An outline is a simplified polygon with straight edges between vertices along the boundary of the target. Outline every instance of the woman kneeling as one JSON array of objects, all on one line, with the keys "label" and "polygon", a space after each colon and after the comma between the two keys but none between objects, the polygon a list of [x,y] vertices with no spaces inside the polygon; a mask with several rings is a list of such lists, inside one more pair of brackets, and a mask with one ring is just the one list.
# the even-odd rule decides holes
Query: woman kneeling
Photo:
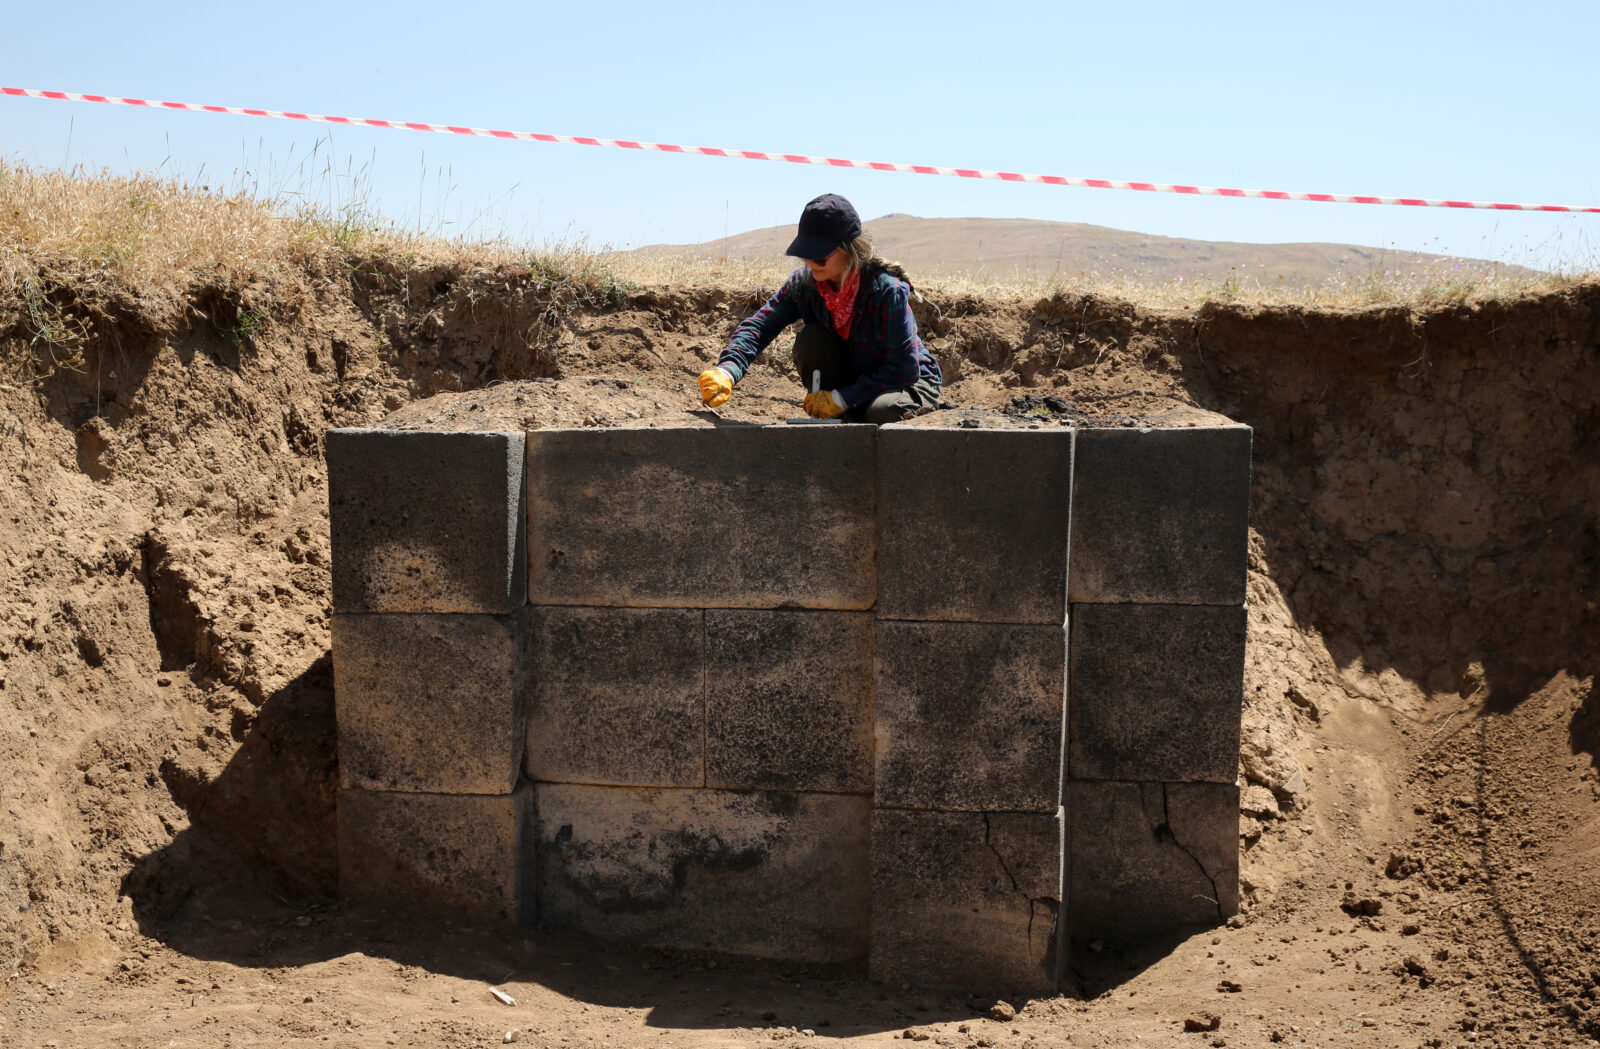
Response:
[{"label": "woman kneeling", "polygon": [[801,215],[797,235],[785,253],[804,262],[760,310],[739,325],[715,367],[702,372],[698,379],[703,402],[712,409],[726,402],[764,348],[791,322],[805,322],[792,351],[800,380],[811,392],[804,398],[804,409],[811,417],[882,424],[909,418],[938,407],[943,374],[920,339],[909,303],[912,286],[899,266],[876,257],[854,207],[841,196],[826,194],[809,201]]}]

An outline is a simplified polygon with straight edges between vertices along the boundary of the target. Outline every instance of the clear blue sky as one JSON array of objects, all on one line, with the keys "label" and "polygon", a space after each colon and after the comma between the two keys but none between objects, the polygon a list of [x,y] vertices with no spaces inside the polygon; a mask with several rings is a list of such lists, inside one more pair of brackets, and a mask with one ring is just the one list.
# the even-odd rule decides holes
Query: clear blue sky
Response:
[{"label": "clear blue sky", "polygon": [[[125,4],[93,0],[78,4],[11,4],[0,39],[0,84],[19,87],[1048,174],[1274,189],[1595,205],[1600,202],[1600,5],[1593,0],[1443,3],[1036,3],[827,4],[431,3]],[[795,220],[804,201],[822,191],[845,193],[864,215],[1020,217],[1090,223],[1167,235],[1238,241],[1337,241],[1553,264],[1600,266],[1600,218],[1200,198],[1028,185],[501,141],[0,97],[0,156],[38,166],[162,170],[230,186],[247,171],[266,188],[350,200],[346,171],[364,172],[368,203],[395,219],[435,231],[618,245],[695,241]]]}]

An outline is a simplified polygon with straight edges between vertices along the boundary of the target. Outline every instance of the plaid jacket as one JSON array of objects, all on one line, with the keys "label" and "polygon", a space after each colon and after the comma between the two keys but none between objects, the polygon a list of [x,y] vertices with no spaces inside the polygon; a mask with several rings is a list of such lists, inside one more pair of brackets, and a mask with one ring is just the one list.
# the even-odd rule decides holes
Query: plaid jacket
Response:
[{"label": "plaid jacket", "polygon": [[[939,366],[920,340],[909,303],[910,285],[881,270],[864,271],[847,339],[855,381],[837,391],[848,409],[867,404],[885,392],[907,388],[923,378],[936,386],[943,385]],[[740,324],[717,362],[739,383],[760,353],[787,326],[797,320],[835,331],[831,315],[818,289],[804,270],[797,270],[761,309]]]}]

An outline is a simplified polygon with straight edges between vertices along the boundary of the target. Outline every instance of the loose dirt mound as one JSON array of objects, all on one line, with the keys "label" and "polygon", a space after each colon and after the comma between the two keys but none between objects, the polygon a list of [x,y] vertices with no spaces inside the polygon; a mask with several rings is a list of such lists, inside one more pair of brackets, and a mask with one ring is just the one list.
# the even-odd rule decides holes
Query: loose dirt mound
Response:
[{"label": "loose dirt mound", "polygon": [[[829,1021],[833,1034],[926,1033],[952,1044],[1106,1042],[1409,1045],[1561,1043],[1600,1035],[1594,887],[1600,874],[1600,707],[1591,690],[1600,649],[1600,285],[1482,306],[1336,311],[1218,307],[1160,313],[1089,295],[1015,304],[937,297],[917,310],[958,411],[988,422],[1107,425],[1183,405],[1222,412],[1256,428],[1243,776],[1245,914],[1239,926],[1153,949],[1084,944],[1077,993],[995,1022],[988,1000],[919,996],[770,965],[723,976],[703,960],[613,949],[542,933],[493,941],[383,925],[332,908],[334,742],[328,650],[328,550],[323,429],[372,423],[423,397],[450,392],[457,418],[512,409],[530,427],[682,422],[695,375],[763,296],[757,289],[649,290],[582,308],[524,272],[372,267],[306,286],[292,304],[260,316],[219,288],[159,317],[63,282],[43,290],[53,309],[89,322],[83,370],[0,391],[0,437],[13,465],[0,517],[0,807],[0,980],[7,976],[0,1042],[109,1044],[158,1031],[189,1042],[479,1045],[517,1026],[540,1042],[716,1044],[785,1035]],[[731,417],[770,421],[793,415],[799,388],[778,347],[730,402]],[[25,302],[0,302],[0,348],[14,356],[39,343]],[[481,981],[507,981],[539,1010],[511,1012],[484,995]],[[1216,1033],[1184,1033],[1184,1020],[1204,1010],[1222,1017]]]}]

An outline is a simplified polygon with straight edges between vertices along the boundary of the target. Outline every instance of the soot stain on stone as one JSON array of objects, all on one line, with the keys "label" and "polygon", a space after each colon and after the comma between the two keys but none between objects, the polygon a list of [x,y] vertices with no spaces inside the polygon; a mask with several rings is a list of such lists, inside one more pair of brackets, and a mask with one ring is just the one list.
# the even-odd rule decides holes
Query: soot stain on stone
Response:
[{"label": "soot stain on stone", "polygon": [[800,800],[797,794],[786,792],[765,792],[757,795],[759,808],[763,811],[784,818],[794,818],[800,811]]},{"label": "soot stain on stone", "polygon": [[606,859],[611,850],[571,840],[570,825],[564,825],[555,838],[567,857],[562,876],[572,893],[587,905],[604,914],[642,914],[661,911],[680,905],[692,872],[737,874],[752,871],[766,863],[776,843],[776,833],[763,834],[757,843],[738,847],[727,844],[720,835],[681,830],[661,834],[648,844],[649,857],[664,859],[659,868],[666,876],[630,865],[616,874],[596,871],[594,861]]}]

